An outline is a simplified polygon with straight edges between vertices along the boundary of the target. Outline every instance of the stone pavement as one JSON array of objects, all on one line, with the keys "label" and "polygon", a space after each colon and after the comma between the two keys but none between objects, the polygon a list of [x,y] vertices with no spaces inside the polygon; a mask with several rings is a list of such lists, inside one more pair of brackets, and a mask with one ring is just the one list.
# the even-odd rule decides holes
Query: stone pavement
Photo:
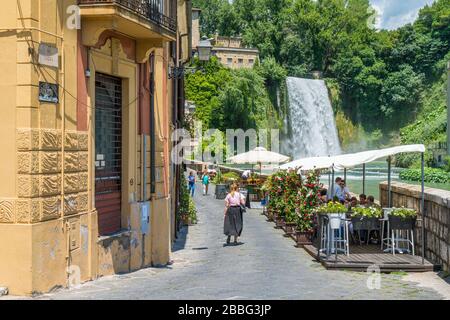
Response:
[{"label": "stone pavement", "polygon": [[244,229],[240,246],[224,246],[225,237],[222,233],[223,225],[224,202],[216,200],[212,195],[202,197],[199,185],[195,199],[199,213],[197,225],[184,229],[181,236],[174,246],[173,264],[164,268],[149,268],[128,274],[105,277],[82,285],[77,288],[60,290],[37,297],[37,299],[265,299],[439,299],[443,297],[432,289],[402,280],[404,275],[398,274],[381,275],[381,290],[370,290],[367,286],[368,274],[346,271],[327,271],[302,249],[295,248],[293,241],[284,237],[282,231],[275,229],[273,223],[268,223],[260,210],[248,210],[244,217]]}]

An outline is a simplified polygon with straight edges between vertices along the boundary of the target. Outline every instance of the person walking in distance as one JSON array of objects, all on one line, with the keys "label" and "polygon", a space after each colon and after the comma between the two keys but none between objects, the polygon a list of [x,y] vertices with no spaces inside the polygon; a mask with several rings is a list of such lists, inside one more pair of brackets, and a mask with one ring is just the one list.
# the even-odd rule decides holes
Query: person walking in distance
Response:
[{"label": "person walking in distance", "polygon": [[239,192],[237,184],[233,184],[230,188],[230,193],[226,196],[225,201],[225,206],[224,229],[224,233],[227,237],[226,243],[230,245],[231,236],[234,236],[234,245],[238,244],[238,239],[241,235],[243,227],[243,214],[245,203],[245,201]]},{"label": "person walking in distance", "polygon": [[202,178],[203,190],[203,195],[208,195],[209,183],[210,178],[208,173],[206,170],[203,174]]},{"label": "person walking in distance", "polygon": [[188,181],[189,193],[190,193],[192,197],[194,197],[195,189],[196,178],[194,173],[195,172],[191,171],[188,177]]}]

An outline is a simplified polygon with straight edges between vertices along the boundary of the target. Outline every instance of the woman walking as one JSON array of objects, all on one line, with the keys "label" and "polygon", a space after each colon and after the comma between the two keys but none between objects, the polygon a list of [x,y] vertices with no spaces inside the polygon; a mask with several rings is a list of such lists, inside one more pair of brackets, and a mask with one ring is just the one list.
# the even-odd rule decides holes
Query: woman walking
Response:
[{"label": "woman walking", "polygon": [[188,177],[188,182],[189,192],[192,197],[194,197],[195,189],[196,178],[193,171],[191,171]]},{"label": "woman walking", "polygon": [[238,239],[241,235],[243,227],[243,210],[241,206],[245,206],[245,201],[243,200],[241,195],[238,191],[238,186],[235,184],[233,184],[230,189],[231,189],[230,193],[226,196],[225,203],[226,205],[224,223],[224,233],[227,237],[227,244],[230,244],[231,236],[234,236],[234,244],[238,244]]}]

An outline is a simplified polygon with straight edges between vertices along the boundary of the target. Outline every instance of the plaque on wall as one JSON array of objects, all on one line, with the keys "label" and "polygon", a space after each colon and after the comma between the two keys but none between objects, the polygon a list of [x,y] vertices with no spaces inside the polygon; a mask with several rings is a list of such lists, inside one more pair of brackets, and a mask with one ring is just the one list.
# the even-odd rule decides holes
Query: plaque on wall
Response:
[{"label": "plaque on wall", "polygon": [[59,103],[59,87],[57,84],[53,84],[45,82],[40,82],[39,85],[39,101],[44,102],[55,103]]},{"label": "plaque on wall", "polygon": [[58,48],[54,46],[49,44],[41,43],[39,46],[39,64],[57,68],[59,67],[59,59]]}]

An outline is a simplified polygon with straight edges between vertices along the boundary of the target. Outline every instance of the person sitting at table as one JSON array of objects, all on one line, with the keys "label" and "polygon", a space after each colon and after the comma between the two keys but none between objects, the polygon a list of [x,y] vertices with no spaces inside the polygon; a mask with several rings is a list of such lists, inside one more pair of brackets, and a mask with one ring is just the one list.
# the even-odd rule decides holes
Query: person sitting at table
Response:
[{"label": "person sitting at table", "polygon": [[367,198],[366,208],[367,207],[373,207],[382,208],[377,204],[375,202],[375,200],[373,196],[369,195]]},{"label": "person sitting at table", "polygon": [[360,194],[359,197],[359,203],[361,206],[365,206],[367,202],[367,198],[366,194]]},{"label": "person sitting at table", "polygon": [[353,197],[350,199],[349,206],[350,209],[358,206],[358,201],[356,197]]}]

